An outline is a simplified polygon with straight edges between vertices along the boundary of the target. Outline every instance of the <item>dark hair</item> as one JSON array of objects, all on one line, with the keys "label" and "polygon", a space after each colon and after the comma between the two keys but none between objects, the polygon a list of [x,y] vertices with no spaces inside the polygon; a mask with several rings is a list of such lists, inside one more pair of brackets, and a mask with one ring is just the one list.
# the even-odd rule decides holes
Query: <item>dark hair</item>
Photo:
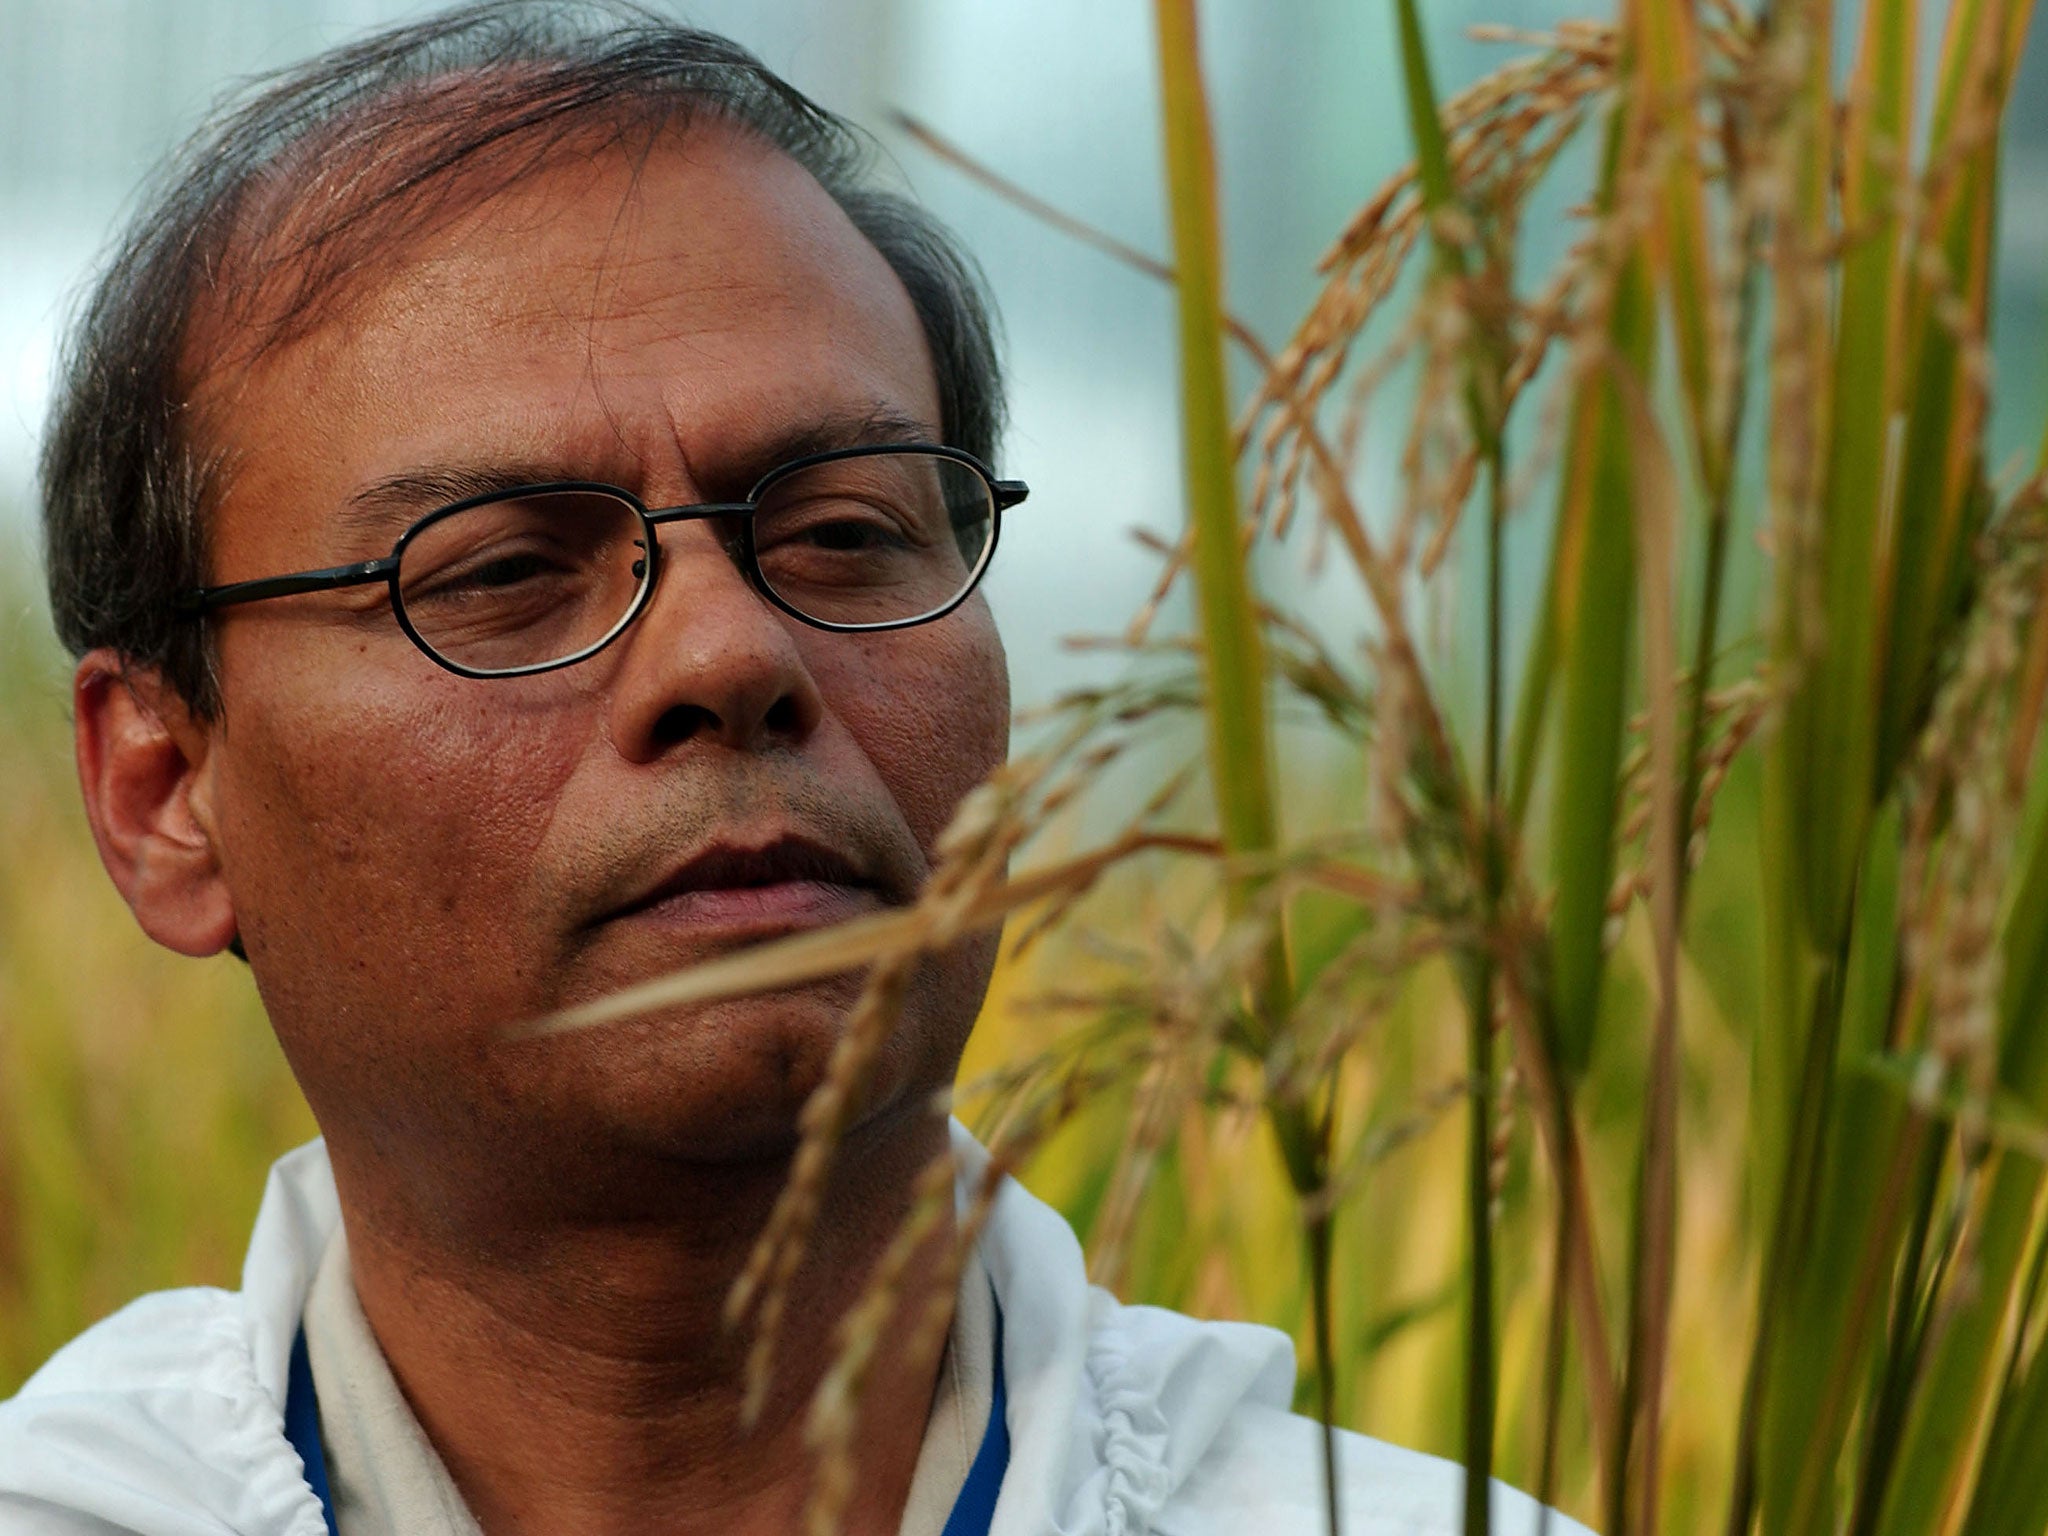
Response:
[{"label": "dark hair", "polygon": [[73,655],[111,645],[130,663],[154,667],[203,716],[219,706],[203,624],[176,612],[178,595],[207,581],[207,512],[213,475],[192,400],[219,348],[202,357],[194,336],[225,338],[241,363],[320,320],[323,305],[374,263],[395,218],[413,230],[475,203],[478,174],[508,185],[571,138],[646,145],[701,118],[727,123],[766,141],[810,173],[884,257],[908,290],[934,365],[945,440],[992,462],[1004,409],[992,314],[977,267],[941,225],[907,197],[873,184],[871,143],[725,38],[675,25],[624,0],[495,0],[378,34],[262,80],[217,113],[166,162],[74,324],[42,459],[45,549],[54,626]]}]

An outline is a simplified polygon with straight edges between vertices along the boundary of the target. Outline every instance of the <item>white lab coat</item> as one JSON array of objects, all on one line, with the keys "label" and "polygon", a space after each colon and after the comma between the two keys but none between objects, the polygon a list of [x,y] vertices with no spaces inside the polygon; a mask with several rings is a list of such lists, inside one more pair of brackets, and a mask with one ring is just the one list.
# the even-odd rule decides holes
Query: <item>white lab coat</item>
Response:
[{"label": "white lab coat", "polygon": [[[1197,1321],[1159,1308],[1123,1305],[1086,1281],[1080,1245],[1062,1217],[1011,1180],[1002,1189],[980,1245],[1001,1308],[1011,1453],[990,1536],[1319,1536],[1324,1531],[1320,1429],[1288,1410],[1296,1365],[1290,1339],[1264,1326]],[[323,1516],[281,1427],[289,1356],[318,1259],[340,1216],[324,1145],[317,1141],[287,1154],[272,1169],[237,1293],[199,1287],[145,1295],[64,1347],[0,1411],[0,1536],[324,1536]],[[1344,1536],[1452,1536],[1461,1530],[1462,1471],[1453,1464],[1347,1433],[1340,1438]],[[1496,1484],[1493,1529],[1505,1536],[1536,1536],[1539,1510],[1527,1497]],[[962,1188],[977,1177],[987,1154],[956,1124]],[[1553,1515],[1549,1536],[1587,1536],[1576,1523]]]}]

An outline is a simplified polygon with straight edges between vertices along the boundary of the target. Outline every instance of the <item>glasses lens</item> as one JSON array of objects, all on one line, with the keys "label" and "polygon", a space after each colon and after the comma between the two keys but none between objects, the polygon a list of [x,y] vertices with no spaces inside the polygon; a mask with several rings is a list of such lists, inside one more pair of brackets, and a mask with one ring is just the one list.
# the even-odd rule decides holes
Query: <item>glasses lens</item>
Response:
[{"label": "glasses lens", "polygon": [[561,661],[603,642],[627,619],[646,576],[643,524],[629,502],[603,493],[569,491],[526,494],[463,509],[420,526],[405,545],[399,566],[399,594],[405,615],[422,641],[445,660],[479,673],[511,672]]},{"label": "glasses lens", "polygon": [[847,456],[789,471],[764,488],[753,523],[755,553],[763,581],[778,598],[805,616],[828,623],[860,626],[897,624],[929,616],[948,608],[975,584],[987,560],[995,532],[995,509],[987,480],[970,466],[937,454],[905,452]]}]

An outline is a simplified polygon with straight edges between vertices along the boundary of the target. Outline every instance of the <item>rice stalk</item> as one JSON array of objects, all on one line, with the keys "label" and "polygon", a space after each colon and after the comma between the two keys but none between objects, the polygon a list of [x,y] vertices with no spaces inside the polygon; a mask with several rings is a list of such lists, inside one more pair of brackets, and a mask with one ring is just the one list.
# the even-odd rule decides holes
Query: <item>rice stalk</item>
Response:
[{"label": "rice stalk", "polygon": [[1644,667],[1649,679],[1651,905],[1656,957],[1656,995],[1649,1083],[1644,1113],[1631,1311],[1629,1361],[1623,1389],[1619,1494],[1611,1503],[1610,1528],[1616,1535],[1631,1529],[1653,1536],[1659,1523],[1660,1454],[1666,1356],[1668,1352],[1678,1189],[1677,1151],[1679,1010],[1677,975],[1684,844],[1678,733],[1678,677],[1673,593],[1678,496],[1674,469],[1665,456],[1660,432],[1643,396],[1626,372],[1616,378],[1637,447],[1634,454]]},{"label": "rice stalk", "polygon": [[[1501,403],[1503,368],[1498,316],[1490,311],[1474,315],[1452,302],[1437,308],[1438,294],[1454,295],[1473,279],[1469,246],[1477,234],[1455,188],[1426,46],[1413,0],[1397,0],[1401,60],[1418,184],[1430,226],[1436,269],[1423,303],[1442,320],[1457,314],[1474,324],[1440,324],[1416,419],[1419,433],[1433,408],[1428,379],[1459,379],[1476,458],[1485,460],[1490,497],[1488,525],[1481,843],[1482,922],[1490,927],[1501,901],[1506,872],[1499,825],[1502,640],[1502,558],[1505,506]],[[1467,1280],[1464,1394],[1463,1525],[1467,1536],[1485,1536],[1491,1527],[1491,1489],[1497,1418],[1493,1259],[1493,1133],[1490,1122],[1497,986],[1496,965],[1490,948],[1483,946],[1459,968],[1466,992],[1470,1076],[1466,1164]],[[1453,480],[1444,525],[1450,527],[1467,489]]]},{"label": "rice stalk", "polygon": [[[1263,645],[1239,515],[1223,353],[1221,244],[1216,205],[1216,171],[1200,61],[1194,0],[1155,0],[1154,13],[1159,58],[1168,201],[1172,224],[1179,336],[1183,444],[1194,579],[1202,632],[1212,786],[1223,843],[1231,856],[1257,855],[1273,847],[1278,833],[1271,788]],[[1273,1101],[1268,1116],[1298,1194],[1306,1196],[1321,1187],[1332,1122],[1330,1110]],[[1276,932],[1249,987],[1250,1036],[1263,1048],[1282,1027],[1290,988],[1285,948]],[[1334,1435],[1333,1358],[1319,1352],[1326,1508],[1331,1535],[1336,1536],[1340,1500]],[[1321,1297],[1327,1297],[1330,1219],[1327,1214],[1309,1218],[1307,1239]],[[1234,879],[1225,885],[1230,912],[1236,916],[1259,895],[1256,883]],[[1326,1305],[1317,1337],[1320,1352],[1329,1346]]]}]

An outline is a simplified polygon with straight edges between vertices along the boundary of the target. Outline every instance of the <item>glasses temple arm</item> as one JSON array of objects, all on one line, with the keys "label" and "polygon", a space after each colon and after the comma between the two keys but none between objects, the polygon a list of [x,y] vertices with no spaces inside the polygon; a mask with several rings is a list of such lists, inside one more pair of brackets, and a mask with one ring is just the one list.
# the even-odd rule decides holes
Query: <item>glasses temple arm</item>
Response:
[{"label": "glasses temple arm", "polygon": [[188,591],[178,600],[177,611],[188,616],[202,614],[217,608],[278,597],[388,581],[399,567],[396,556],[288,575],[234,583]]}]

